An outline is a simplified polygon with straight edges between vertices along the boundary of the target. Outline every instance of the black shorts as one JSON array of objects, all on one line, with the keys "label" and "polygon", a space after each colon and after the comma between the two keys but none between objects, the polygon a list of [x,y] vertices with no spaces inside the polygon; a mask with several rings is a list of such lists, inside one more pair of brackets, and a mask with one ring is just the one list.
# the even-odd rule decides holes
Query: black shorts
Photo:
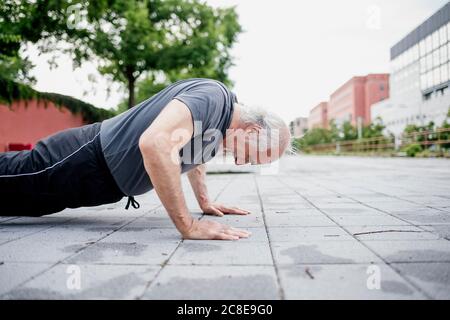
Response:
[{"label": "black shorts", "polygon": [[67,208],[74,208],[86,206],[95,206],[119,201],[124,195],[117,185],[108,168],[103,155],[100,140],[100,122],[82,127],[65,130],[55,134],[38,142],[32,150],[25,151],[0,153],[0,216],[40,216],[57,212]]}]

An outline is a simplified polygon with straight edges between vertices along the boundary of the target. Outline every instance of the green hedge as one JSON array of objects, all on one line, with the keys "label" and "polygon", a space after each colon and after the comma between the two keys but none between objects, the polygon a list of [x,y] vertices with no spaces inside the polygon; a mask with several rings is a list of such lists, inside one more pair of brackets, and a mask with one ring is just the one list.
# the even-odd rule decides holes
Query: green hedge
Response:
[{"label": "green hedge", "polygon": [[45,103],[49,101],[53,102],[58,107],[65,107],[75,114],[81,114],[85,122],[92,123],[102,121],[108,118],[115,116],[115,112],[109,110],[98,108],[92,105],[72,97],[55,93],[41,92],[37,91],[26,85],[5,79],[0,78],[0,102],[9,105],[18,100],[29,100],[36,99]]}]

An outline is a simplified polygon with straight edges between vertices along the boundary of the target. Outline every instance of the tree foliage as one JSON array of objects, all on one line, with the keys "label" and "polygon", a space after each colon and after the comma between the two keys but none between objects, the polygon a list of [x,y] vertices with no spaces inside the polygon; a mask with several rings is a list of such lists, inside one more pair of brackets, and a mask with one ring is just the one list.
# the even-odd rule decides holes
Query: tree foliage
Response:
[{"label": "tree foliage", "polygon": [[30,61],[21,55],[20,51],[28,43],[39,43],[41,52],[47,52],[54,49],[58,41],[71,39],[77,31],[67,27],[67,10],[71,3],[70,1],[46,0],[23,1],[11,0],[2,0],[0,3],[0,78],[29,83],[33,83],[35,79],[28,74],[32,66]]},{"label": "tree foliage", "polygon": [[[84,30],[89,30],[90,35],[80,34],[80,44],[74,52],[76,61],[80,62],[95,57],[100,59],[100,72],[125,85],[128,91],[128,108],[135,104],[135,93],[136,81],[143,76],[147,77],[146,85],[150,86],[149,81],[153,79],[155,73],[164,74],[165,82],[169,83],[176,79],[200,76],[209,77],[228,82],[227,73],[231,63],[230,49],[241,31],[234,8],[215,9],[197,0],[103,0],[96,2],[96,12],[91,14],[88,8],[86,16],[88,23]],[[156,83],[154,87],[158,88],[161,83]],[[156,88],[151,88],[149,92],[154,92]]]},{"label": "tree foliage", "polygon": [[5,103],[8,107],[13,101],[22,100],[26,100],[24,101],[35,99],[44,103],[53,102],[56,107],[65,107],[75,114],[81,114],[85,122],[92,123],[102,121],[115,115],[115,113],[109,110],[98,108],[92,105],[72,97],[60,94],[37,91],[26,85],[0,78],[0,102]]},{"label": "tree foliage", "polygon": [[[334,143],[340,141],[350,141],[358,139],[358,132],[357,128],[347,121],[342,123],[339,127],[334,120],[331,120],[328,129],[322,128],[315,128],[308,130],[303,137],[294,141],[294,146],[299,150],[308,150],[312,146],[323,144]],[[380,121],[378,121],[362,127],[362,138],[370,138],[383,137],[383,131],[385,127]]]},{"label": "tree foliage", "polygon": [[[234,8],[214,8],[198,0],[74,0],[70,1],[50,0],[1,0],[0,6],[0,78],[32,84],[34,80],[29,74],[32,65],[19,53],[27,43],[37,43],[41,52],[63,51],[70,54],[76,68],[86,61],[98,61],[99,71],[112,80],[124,84],[129,94],[128,107],[135,105],[135,87],[138,80],[143,79],[138,92],[139,99],[154,92],[162,86],[178,79],[190,77],[210,77],[229,83],[228,70],[232,63],[230,49],[241,31],[237,15]],[[164,81],[155,82],[154,74],[162,74]]]}]

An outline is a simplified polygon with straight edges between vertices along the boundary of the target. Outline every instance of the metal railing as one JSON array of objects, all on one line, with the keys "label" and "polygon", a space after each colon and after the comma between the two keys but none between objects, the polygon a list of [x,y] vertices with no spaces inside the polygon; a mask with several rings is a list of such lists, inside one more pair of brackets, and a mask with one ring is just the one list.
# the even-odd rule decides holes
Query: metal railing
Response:
[{"label": "metal railing", "polygon": [[352,140],[340,141],[330,143],[311,145],[307,147],[307,152],[320,153],[374,153],[393,152],[398,151],[412,144],[417,144],[425,147],[435,145],[439,150],[444,144],[446,148],[450,148],[450,128],[440,128],[438,129],[411,133],[398,136],[388,136],[390,137],[382,136],[378,137]]}]

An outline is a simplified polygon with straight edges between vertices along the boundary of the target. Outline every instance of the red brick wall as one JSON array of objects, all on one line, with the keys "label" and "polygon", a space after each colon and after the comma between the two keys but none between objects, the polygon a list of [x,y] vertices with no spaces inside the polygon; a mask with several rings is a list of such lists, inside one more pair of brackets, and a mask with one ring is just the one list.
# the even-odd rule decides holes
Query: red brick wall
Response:
[{"label": "red brick wall", "polygon": [[308,119],[308,127],[309,129],[316,128],[326,128],[328,127],[327,114],[328,103],[326,102],[322,102],[319,104],[311,110]]},{"label": "red brick wall", "polygon": [[[354,98],[353,105],[353,109],[351,123],[356,126],[357,122],[357,118],[360,117],[363,119],[363,123],[367,122],[366,121],[366,113],[365,102],[366,94],[365,90],[366,78],[364,77],[355,77],[353,83]],[[370,120],[370,116],[368,119]]]},{"label": "red brick wall", "polygon": [[74,114],[66,108],[62,107],[58,108],[50,101],[45,102],[43,101],[31,100],[26,103],[23,101],[14,102],[11,107],[0,105],[0,152],[6,151],[6,147],[8,143],[29,143],[34,144],[43,138],[57,132],[68,128],[81,126],[85,124],[80,114]]},{"label": "red brick wall", "polygon": [[366,94],[365,95],[365,112],[366,116],[365,121],[366,124],[370,123],[371,115],[371,106],[375,103],[385,99],[389,98],[389,74],[369,74],[366,79],[365,90]]},{"label": "red brick wall", "polygon": [[338,121],[351,118],[352,123],[354,122],[355,114],[357,107],[355,106],[356,102],[360,100],[360,96],[361,94],[360,90],[355,90],[355,83],[358,84],[358,77],[354,77],[348,81],[334,92],[331,94],[329,104],[328,112],[328,116],[329,120],[334,119]]},{"label": "red brick wall", "polygon": [[364,77],[354,77],[348,81],[333,93],[330,98],[328,109],[328,119],[346,119],[350,116],[352,125],[356,125],[358,116],[362,118],[364,124],[369,124],[371,120],[371,114],[370,109],[372,104],[389,97],[389,74],[370,74]]}]

